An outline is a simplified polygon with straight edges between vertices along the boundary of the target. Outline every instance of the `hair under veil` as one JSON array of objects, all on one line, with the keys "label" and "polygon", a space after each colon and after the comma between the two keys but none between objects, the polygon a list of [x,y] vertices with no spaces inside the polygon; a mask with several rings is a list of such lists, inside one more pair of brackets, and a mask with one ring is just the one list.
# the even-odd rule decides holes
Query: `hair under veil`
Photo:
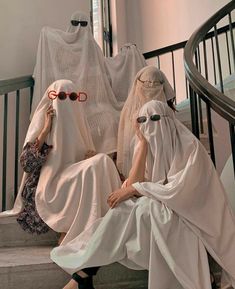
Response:
[{"label": "hair under veil", "polygon": [[147,102],[154,99],[164,102],[167,102],[175,98],[175,94],[174,91],[163,72],[154,66],[147,66],[140,70],[137,74],[134,81],[130,92],[121,113],[118,134],[117,159],[117,165],[120,172],[126,177],[128,176],[130,168],[131,168],[133,152],[134,148],[133,139],[135,133],[133,125],[140,108]]}]

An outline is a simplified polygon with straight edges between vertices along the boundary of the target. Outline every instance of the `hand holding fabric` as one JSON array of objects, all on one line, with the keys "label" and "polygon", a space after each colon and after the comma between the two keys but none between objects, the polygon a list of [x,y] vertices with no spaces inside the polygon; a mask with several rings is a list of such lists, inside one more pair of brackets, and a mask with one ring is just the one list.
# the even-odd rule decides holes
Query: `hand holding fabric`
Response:
[{"label": "hand holding fabric", "polygon": [[52,119],[55,114],[55,110],[54,110],[52,105],[50,105],[46,111],[45,117],[45,121],[44,126],[42,130],[46,136],[49,132],[50,132],[52,123]]},{"label": "hand holding fabric", "polygon": [[140,126],[138,122],[136,120],[135,125],[135,131],[136,135],[143,146],[147,146],[147,141],[143,134],[142,133],[139,126]]},{"label": "hand holding fabric", "polygon": [[137,192],[132,186],[128,186],[117,190],[111,193],[107,200],[107,202],[112,209],[122,202],[134,196]]}]

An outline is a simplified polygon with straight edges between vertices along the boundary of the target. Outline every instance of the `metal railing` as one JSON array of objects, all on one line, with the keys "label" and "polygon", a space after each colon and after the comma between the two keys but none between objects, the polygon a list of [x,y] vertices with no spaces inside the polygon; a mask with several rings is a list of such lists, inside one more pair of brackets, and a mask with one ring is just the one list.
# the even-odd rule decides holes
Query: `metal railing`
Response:
[{"label": "metal railing", "polygon": [[[159,69],[162,69],[161,64],[161,58],[163,57],[167,57],[170,59],[171,63],[171,67],[170,69],[172,73],[172,85],[174,89],[175,93],[177,93],[176,72],[177,72],[175,68],[175,56],[176,52],[181,51],[183,51],[187,41],[183,41],[176,44],[171,45],[155,50],[145,53],[143,55],[146,60],[153,59],[155,58],[156,60],[156,64]],[[187,80],[185,77],[185,83],[180,85],[185,85],[186,97],[187,99],[189,95],[188,91]],[[176,95],[176,99],[175,101],[177,105],[177,94]]]},{"label": "metal railing", "polygon": [[[18,168],[19,148],[19,131],[20,117],[19,119],[20,111],[20,103],[21,89],[29,88],[30,104],[31,106],[33,92],[34,82],[32,76],[25,76],[21,77],[7,80],[0,80],[0,96],[3,96],[3,123],[2,146],[2,170],[1,183],[2,181],[1,191],[2,195],[1,196],[1,207],[3,212],[6,208],[6,199],[7,195],[6,193],[7,183],[6,185],[7,177],[7,170],[8,138],[8,132],[9,124],[8,119],[9,113],[9,109],[8,105],[9,101],[9,97],[15,97],[15,123],[11,125],[11,131],[13,125],[14,139],[15,140],[14,147],[14,170],[13,168],[14,174],[14,196],[16,197],[18,190],[18,176],[19,172]],[[12,95],[12,91],[14,94]]]},{"label": "metal railing", "polygon": [[[233,29],[235,24],[232,21],[232,13],[235,8],[235,1],[231,1],[201,26],[191,37],[187,43],[184,54],[186,75],[189,83],[191,109],[192,123],[192,129],[194,134],[199,138],[201,125],[200,117],[200,110],[201,102],[204,101],[206,105],[206,109],[209,141],[210,145],[210,152],[212,160],[216,165],[216,159],[212,123],[212,109],[224,119],[228,122],[230,134],[232,157],[233,155],[233,168],[235,168],[235,133],[234,129],[235,121],[235,101],[229,97],[225,95],[224,86],[224,66],[228,67],[228,75],[235,71],[235,56],[234,33]],[[209,82],[209,67],[212,67],[214,77],[214,81],[217,85],[217,88]],[[221,49],[221,43],[219,36],[222,32],[224,35],[225,49]],[[226,22],[227,20],[228,24],[222,28],[218,29],[218,25],[220,21]],[[208,55],[209,51],[213,57],[211,63],[208,63]],[[207,40],[208,35],[211,35],[210,51],[208,48],[209,44]],[[204,69],[201,68],[203,64]]]}]

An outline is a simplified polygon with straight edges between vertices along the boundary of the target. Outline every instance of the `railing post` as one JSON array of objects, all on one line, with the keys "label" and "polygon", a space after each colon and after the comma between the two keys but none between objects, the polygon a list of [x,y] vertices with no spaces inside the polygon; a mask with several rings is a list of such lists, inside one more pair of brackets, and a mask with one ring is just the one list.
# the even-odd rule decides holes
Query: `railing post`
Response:
[{"label": "railing post", "polygon": [[192,131],[195,136],[199,139],[199,129],[198,114],[197,97],[196,93],[194,91],[190,85],[189,84],[190,99],[191,117],[192,127]]},{"label": "railing post", "polygon": [[215,154],[214,147],[213,130],[211,115],[211,111],[210,106],[207,102],[206,104],[207,117],[208,133],[208,134],[210,150],[210,155],[213,162],[216,167]]},{"label": "railing post", "polygon": [[14,183],[14,195],[16,198],[18,191],[18,160],[19,142],[19,118],[20,100],[20,92],[18,89],[16,92],[16,104],[15,121],[15,161],[14,168],[15,166]]},{"label": "railing post", "polygon": [[234,176],[235,178],[235,128],[234,124],[229,123],[231,124],[229,124],[230,132],[230,137],[231,141],[232,153],[233,164]]},{"label": "railing post", "polygon": [[235,52],[234,37],[233,33],[232,22],[231,13],[228,14],[229,18],[229,27],[231,40],[232,52],[233,58],[234,70],[235,72]]},{"label": "railing post", "polygon": [[220,55],[219,41],[218,37],[217,28],[217,24],[216,26],[215,24],[214,29],[216,43],[217,59],[218,65],[219,75],[220,87],[222,94],[224,91],[223,82],[222,69]]},{"label": "railing post", "polygon": [[[202,110],[201,100],[199,96],[198,100],[199,110],[199,118],[201,133],[204,133],[203,119]],[[200,50],[199,52],[200,47],[198,47],[195,53],[195,63],[197,68],[200,73],[201,73],[201,65]]]},{"label": "railing post", "polygon": [[3,156],[2,161],[3,159],[2,168],[2,209],[3,211],[6,210],[6,180],[7,162],[7,140],[8,114],[8,94],[5,94],[4,97],[4,115],[3,134]]},{"label": "railing post", "polygon": [[158,54],[157,58],[158,62],[157,60],[158,68],[159,70],[160,68],[160,56]]}]

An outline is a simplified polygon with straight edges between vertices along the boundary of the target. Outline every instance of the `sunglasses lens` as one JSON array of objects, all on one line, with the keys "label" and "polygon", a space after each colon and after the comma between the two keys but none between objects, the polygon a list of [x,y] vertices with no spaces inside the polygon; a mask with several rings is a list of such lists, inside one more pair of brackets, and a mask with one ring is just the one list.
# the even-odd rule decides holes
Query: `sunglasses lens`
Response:
[{"label": "sunglasses lens", "polygon": [[147,119],[147,117],[145,116],[141,116],[137,118],[137,122],[140,123],[144,123]]},{"label": "sunglasses lens", "polygon": [[80,25],[83,27],[87,26],[88,22],[86,21],[80,21]]},{"label": "sunglasses lens", "polygon": [[161,116],[156,114],[151,116],[150,115],[150,119],[153,121],[159,121],[161,117],[159,117]]},{"label": "sunglasses lens", "polygon": [[71,24],[74,26],[78,26],[79,25],[79,21],[75,20],[71,20]]},{"label": "sunglasses lens", "polygon": [[72,94],[71,92],[69,96],[70,100],[75,101],[77,98],[77,94],[74,92],[72,92]]},{"label": "sunglasses lens", "polygon": [[61,101],[62,100],[66,99],[67,96],[65,92],[59,92],[58,97]]},{"label": "sunglasses lens", "polygon": [[71,24],[74,26],[78,26],[79,24],[83,27],[87,26],[88,22],[86,21],[71,20]]}]

